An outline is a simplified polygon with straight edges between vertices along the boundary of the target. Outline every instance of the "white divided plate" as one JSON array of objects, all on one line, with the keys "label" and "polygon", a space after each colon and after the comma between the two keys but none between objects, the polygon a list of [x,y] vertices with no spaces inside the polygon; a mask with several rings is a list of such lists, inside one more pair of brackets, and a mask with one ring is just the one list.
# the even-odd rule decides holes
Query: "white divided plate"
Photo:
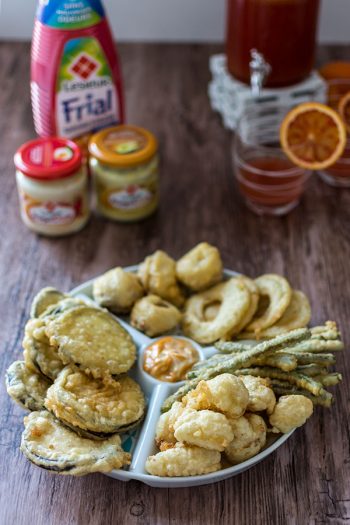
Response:
[{"label": "white divided plate", "polygon": [[[163,401],[180,387],[184,382],[172,383],[167,383],[156,380],[144,371],[142,366],[144,349],[157,338],[153,339],[136,330],[123,318],[117,318],[134,339],[138,350],[138,359],[130,374],[141,386],[147,399],[147,411],[145,419],[138,429],[127,433],[122,436],[123,448],[132,454],[132,461],[128,469],[115,470],[107,475],[113,478],[124,481],[138,480],[152,487],[165,488],[188,487],[203,485],[223,480],[237,475],[254,466],[276,450],[290,437],[293,431],[280,436],[270,435],[267,444],[260,453],[248,460],[237,465],[225,468],[219,471],[205,475],[184,477],[160,477],[149,475],[145,470],[145,462],[148,456],[157,452],[154,439],[156,426]],[[92,300],[92,287],[93,279],[79,286],[71,291],[71,295],[80,297],[88,302]],[[213,346],[203,347],[192,341],[191,342],[197,349],[201,359],[205,359],[218,352]],[[236,272],[225,270],[225,277],[236,276]],[[133,272],[137,271],[138,266],[132,266],[124,269],[128,271]]]}]

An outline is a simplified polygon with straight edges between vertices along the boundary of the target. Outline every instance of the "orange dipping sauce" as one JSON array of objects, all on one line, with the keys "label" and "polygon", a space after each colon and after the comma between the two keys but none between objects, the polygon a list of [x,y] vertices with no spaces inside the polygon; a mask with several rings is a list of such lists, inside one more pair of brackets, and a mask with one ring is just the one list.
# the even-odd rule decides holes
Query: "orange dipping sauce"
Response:
[{"label": "orange dipping sauce", "polygon": [[166,382],[177,382],[185,379],[187,371],[199,360],[199,354],[189,341],[174,337],[165,337],[158,340],[145,349],[144,356],[144,360],[143,367],[146,372],[156,379]]}]

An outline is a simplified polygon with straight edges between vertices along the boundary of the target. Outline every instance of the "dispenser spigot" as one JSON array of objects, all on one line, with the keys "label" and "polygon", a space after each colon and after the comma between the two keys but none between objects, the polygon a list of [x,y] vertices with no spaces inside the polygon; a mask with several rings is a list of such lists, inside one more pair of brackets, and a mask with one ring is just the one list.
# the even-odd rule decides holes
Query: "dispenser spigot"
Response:
[{"label": "dispenser spigot", "polygon": [[271,71],[271,67],[269,63],[265,59],[263,55],[255,49],[251,49],[251,60],[249,64],[250,68],[251,78],[251,84],[252,94],[255,96],[259,96],[262,88],[267,77]]}]

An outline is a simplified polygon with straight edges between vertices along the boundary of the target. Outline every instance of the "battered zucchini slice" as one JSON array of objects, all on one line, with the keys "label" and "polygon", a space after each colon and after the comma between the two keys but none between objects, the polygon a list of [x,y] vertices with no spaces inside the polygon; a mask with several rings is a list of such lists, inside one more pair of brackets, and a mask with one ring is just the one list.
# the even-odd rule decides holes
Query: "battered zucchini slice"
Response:
[{"label": "battered zucchini slice", "polygon": [[46,328],[46,333],[49,338],[50,344],[57,347],[58,354],[65,364],[75,364],[94,377],[103,377],[107,375],[115,375],[126,373],[134,364],[136,357],[136,347],[130,335],[110,314],[102,310],[87,306],[80,306],[66,311],[56,317],[47,319]]},{"label": "battered zucchini slice", "polygon": [[130,463],[130,455],[122,450],[120,437],[116,435],[100,442],[82,438],[55,419],[53,415],[46,411],[39,411],[30,413],[24,420],[25,427],[22,437],[20,450],[34,465],[60,474],[80,476],[95,472],[109,472],[114,469],[118,469]]},{"label": "battered zucchini slice", "polygon": [[46,379],[36,372],[27,368],[25,362],[21,361],[15,361],[7,370],[5,378],[7,392],[12,399],[22,407],[31,411],[42,410],[44,407],[44,403],[47,390],[50,386],[51,382]]},{"label": "battered zucchini slice", "polygon": [[123,432],[138,424],[142,420],[145,410],[145,398],[139,385],[129,377],[123,377],[117,381],[108,376],[102,379],[94,379],[88,376],[74,366],[67,366],[59,375],[55,382],[48,390],[45,404],[46,408],[56,416],[62,422],[82,435],[97,438],[103,438],[111,434]]},{"label": "battered zucchini slice", "polygon": [[41,316],[49,307],[56,304],[67,296],[61,292],[54,288],[50,287],[47,287],[43,289],[35,296],[31,306],[30,315],[31,318],[37,318]]},{"label": "battered zucchini slice", "polygon": [[41,319],[32,319],[27,324],[25,330],[25,336],[23,342],[24,356],[27,367],[40,373],[53,381],[64,367],[55,347],[51,346],[45,332],[45,322]]}]

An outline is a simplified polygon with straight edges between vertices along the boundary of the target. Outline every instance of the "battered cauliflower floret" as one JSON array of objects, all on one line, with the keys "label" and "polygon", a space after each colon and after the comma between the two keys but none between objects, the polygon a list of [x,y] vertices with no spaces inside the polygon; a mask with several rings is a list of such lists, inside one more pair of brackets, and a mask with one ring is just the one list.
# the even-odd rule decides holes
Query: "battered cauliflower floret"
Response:
[{"label": "battered cauliflower floret", "polygon": [[268,414],[271,414],[276,404],[276,400],[275,395],[273,391],[270,387],[270,384],[268,380],[263,378],[251,376],[240,376],[241,381],[243,382],[249,393],[249,402],[247,408],[248,411],[253,412],[258,412],[266,410]]},{"label": "battered cauliflower floret", "polygon": [[222,414],[207,410],[196,411],[191,409],[185,409],[182,413],[176,420],[174,424],[174,431],[175,438],[179,441],[191,445],[195,445],[210,450],[223,451],[228,444],[233,440],[233,432],[227,418]]},{"label": "battered cauliflower floret", "polygon": [[144,295],[144,291],[138,278],[135,274],[123,270],[122,268],[118,267],[107,272],[95,280],[93,284],[93,296],[95,300],[99,305],[104,306],[117,313],[128,313],[136,301]]},{"label": "battered cauliflower floret", "polygon": [[156,434],[155,438],[157,446],[160,447],[162,442],[171,443],[176,443],[176,439],[174,433],[174,424],[179,416],[181,415],[185,408],[181,402],[175,402],[169,411],[161,415],[158,421],[156,429]]},{"label": "battered cauliflower floret", "polygon": [[184,297],[176,280],[176,264],[174,260],[168,256],[165,252],[158,250],[153,255],[146,257],[145,261],[140,265],[138,275],[144,287],[149,293],[157,295],[179,307],[183,305],[184,301]]},{"label": "battered cauliflower floret", "polygon": [[157,336],[172,330],[178,325],[181,319],[181,313],[174,305],[155,295],[149,295],[137,301],[132,310],[131,315],[131,325],[147,334],[150,337]]},{"label": "battered cauliflower floret", "polygon": [[302,395],[286,395],[280,397],[275,407],[273,412],[270,416],[269,421],[272,426],[272,432],[279,433],[279,432],[286,433],[297,427],[301,427],[313,413],[313,404],[311,400]]},{"label": "battered cauliflower floret", "polygon": [[266,442],[266,426],[264,421],[260,415],[248,413],[237,419],[230,420],[231,426],[235,437],[225,450],[225,453],[231,463],[236,464],[243,462],[259,453],[265,444]]},{"label": "battered cauliflower floret", "polygon": [[198,291],[203,290],[221,281],[222,279],[223,266],[220,254],[217,248],[214,247],[205,242],[202,242],[195,247],[181,258],[176,265],[176,275],[180,282],[181,282],[193,291]]},{"label": "battered cauliflower floret", "polygon": [[196,389],[190,392],[184,397],[183,402],[189,408],[196,410],[201,410],[206,409],[221,412],[231,418],[237,418],[243,415],[247,408],[249,400],[249,392],[241,380],[237,377],[231,374],[225,373],[207,381],[202,381],[197,385]]},{"label": "battered cauliflower floret", "polygon": [[178,442],[174,447],[147,458],[145,466],[146,471],[152,475],[166,477],[193,476],[207,474],[221,469],[221,454],[217,451],[204,449],[197,447],[188,447]]}]

